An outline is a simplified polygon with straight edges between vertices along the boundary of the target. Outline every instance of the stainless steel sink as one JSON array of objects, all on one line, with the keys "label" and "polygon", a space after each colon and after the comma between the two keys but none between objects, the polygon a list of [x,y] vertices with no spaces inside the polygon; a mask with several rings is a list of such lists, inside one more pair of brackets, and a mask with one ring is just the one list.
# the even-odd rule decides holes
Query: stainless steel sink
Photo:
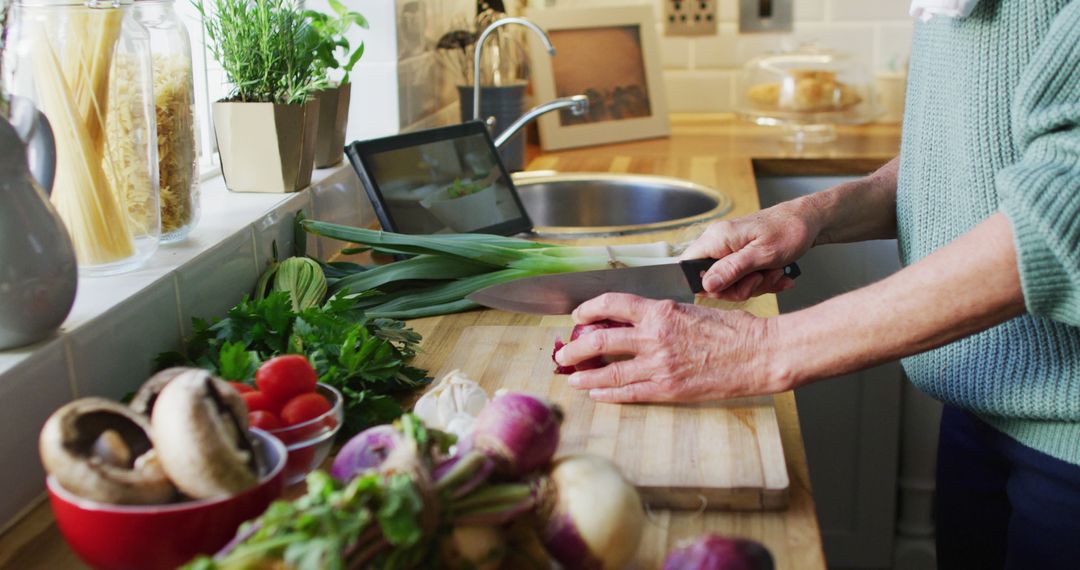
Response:
[{"label": "stainless steel sink", "polygon": [[718,190],[675,178],[632,174],[588,173],[558,173],[550,171],[515,172],[513,180],[524,206],[532,220],[536,234],[555,237],[578,237],[623,235],[672,229],[718,218],[731,210],[731,198]]}]

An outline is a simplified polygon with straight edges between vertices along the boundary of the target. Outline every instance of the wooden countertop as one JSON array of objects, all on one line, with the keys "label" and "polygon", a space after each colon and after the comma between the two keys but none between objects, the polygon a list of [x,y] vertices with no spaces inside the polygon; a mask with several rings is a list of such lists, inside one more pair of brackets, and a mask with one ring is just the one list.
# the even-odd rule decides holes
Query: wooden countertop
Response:
[{"label": "wooden countertop", "polygon": [[[550,169],[567,172],[630,172],[673,176],[720,189],[731,195],[735,205],[728,218],[747,214],[760,209],[754,175],[862,174],[870,172],[899,153],[899,126],[893,125],[840,126],[838,140],[824,145],[798,148],[781,140],[777,131],[736,121],[731,115],[674,115],[671,137],[544,154],[531,150],[530,170]],[[711,512],[651,511],[636,566],[642,569],[659,568],[666,553],[679,542],[707,532],[755,538],[770,548],[779,569],[825,569],[825,563],[794,396],[790,391],[774,397],[791,484],[789,509],[773,512]],[[47,503],[43,502],[0,538],[0,569],[33,569],[84,568],[58,534]],[[423,351],[415,364],[436,371],[465,328],[476,325],[530,325],[569,326],[568,317],[541,317],[488,310],[411,321],[411,325],[424,336]],[[736,305],[709,302],[718,307],[744,309],[762,317],[778,314],[775,296],[769,295]],[[620,242],[691,239],[701,227],[619,238]]]}]

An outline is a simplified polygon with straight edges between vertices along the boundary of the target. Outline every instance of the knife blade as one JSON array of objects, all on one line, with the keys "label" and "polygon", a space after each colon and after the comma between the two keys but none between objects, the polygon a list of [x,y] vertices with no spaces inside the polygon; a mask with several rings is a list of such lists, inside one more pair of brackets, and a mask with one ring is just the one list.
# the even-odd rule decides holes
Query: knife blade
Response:
[{"label": "knife blade", "polygon": [[[487,287],[466,296],[470,300],[487,307],[516,312],[538,314],[569,314],[581,303],[607,292],[628,293],[654,299],[671,299],[682,302],[692,302],[695,294],[703,292],[702,275],[717,259],[698,259],[658,265],[546,275],[520,279]],[[785,276],[794,279],[802,272],[796,262],[784,267]]]}]

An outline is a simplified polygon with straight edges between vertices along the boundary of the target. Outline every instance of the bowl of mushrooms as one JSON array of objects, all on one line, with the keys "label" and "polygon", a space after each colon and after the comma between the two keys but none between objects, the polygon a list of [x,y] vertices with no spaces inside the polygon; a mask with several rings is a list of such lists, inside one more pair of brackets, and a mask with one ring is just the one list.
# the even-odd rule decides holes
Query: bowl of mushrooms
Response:
[{"label": "bowl of mushrooms", "polygon": [[245,402],[229,384],[200,369],[168,369],[148,380],[128,406],[102,398],[82,398],[57,409],[43,427],[39,440],[41,459],[49,475],[46,482],[50,503],[60,531],[76,554],[92,567],[106,569],[141,569],[176,568],[199,554],[212,554],[234,537],[241,523],[262,513],[283,492],[287,453],[282,442],[265,432],[248,426]]}]

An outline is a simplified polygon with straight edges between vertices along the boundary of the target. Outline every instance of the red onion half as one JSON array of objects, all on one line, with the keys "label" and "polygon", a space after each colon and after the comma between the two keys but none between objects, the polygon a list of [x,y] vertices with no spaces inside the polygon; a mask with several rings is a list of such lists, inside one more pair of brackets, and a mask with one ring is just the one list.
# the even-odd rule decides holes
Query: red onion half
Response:
[{"label": "red onion half", "polygon": [[[574,372],[600,368],[610,363],[605,357],[599,356],[580,362],[573,366],[563,366],[555,362],[555,355],[565,344],[560,338],[556,338],[552,358],[556,365],[555,374],[570,374]],[[576,325],[571,332],[570,343],[583,336],[599,330],[614,328],[632,327],[632,324],[609,320],[603,320],[583,325]]]}]

